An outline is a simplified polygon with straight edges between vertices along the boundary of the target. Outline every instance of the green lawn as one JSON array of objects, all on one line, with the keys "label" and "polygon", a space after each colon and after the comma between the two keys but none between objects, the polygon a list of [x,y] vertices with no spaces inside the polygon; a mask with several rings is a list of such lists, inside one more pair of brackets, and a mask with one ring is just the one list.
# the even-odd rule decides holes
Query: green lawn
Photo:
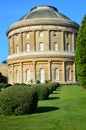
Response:
[{"label": "green lawn", "polygon": [[54,91],[54,93],[50,95],[49,99],[44,101],[39,101],[38,107],[36,113],[31,115],[17,116],[0,116],[0,130],[86,130],[86,90],[83,88],[76,86],[64,86]]}]

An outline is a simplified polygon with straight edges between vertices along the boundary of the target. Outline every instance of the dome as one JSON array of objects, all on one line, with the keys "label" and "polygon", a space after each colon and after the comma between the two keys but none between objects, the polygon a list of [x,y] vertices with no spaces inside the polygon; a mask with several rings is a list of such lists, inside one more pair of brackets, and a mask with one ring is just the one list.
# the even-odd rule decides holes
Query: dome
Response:
[{"label": "dome", "polygon": [[8,35],[8,33],[12,30],[14,30],[18,28],[30,26],[34,26],[38,25],[36,26],[43,25],[55,25],[62,26],[73,27],[77,29],[79,28],[79,25],[75,22],[70,19],[66,16],[58,11],[58,9],[52,6],[35,6],[37,7],[33,7],[30,11],[30,13],[28,13],[22,17],[15,23],[11,25],[6,34]]},{"label": "dome", "polygon": [[55,18],[62,19],[71,20],[69,18],[62,14],[58,12],[58,11],[55,7],[51,6],[37,6],[31,9],[29,14],[27,14],[20,19],[21,20],[33,19],[42,18]]}]

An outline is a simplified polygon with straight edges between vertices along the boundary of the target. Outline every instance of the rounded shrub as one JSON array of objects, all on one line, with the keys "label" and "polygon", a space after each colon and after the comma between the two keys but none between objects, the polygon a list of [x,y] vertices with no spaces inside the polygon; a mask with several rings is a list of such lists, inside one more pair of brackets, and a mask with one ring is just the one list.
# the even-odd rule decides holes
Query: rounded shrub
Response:
[{"label": "rounded shrub", "polygon": [[0,88],[4,88],[5,84],[6,83],[0,83]]},{"label": "rounded shrub", "polygon": [[51,84],[52,83],[48,83],[43,85],[49,89],[49,94],[52,94],[53,92],[53,88]]},{"label": "rounded shrub", "polygon": [[55,82],[51,83],[51,85],[53,89],[54,92],[59,86],[60,88],[60,84],[58,82]]},{"label": "rounded shrub", "polygon": [[12,86],[7,88],[2,91],[1,90],[0,97],[0,103],[1,113],[5,115],[22,115],[27,114],[34,113],[37,106],[38,100],[38,96],[35,90],[30,88],[27,86],[22,86],[22,88],[19,84],[19,86],[15,85],[17,86]]},{"label": "rounded shrub", "polygon": [[43,86],[44,85],[39,84],[41,85],[34,85],[34,89],[35,89],[38,95],[38,99],[40,100],[44,100],[48,99],[49,93],[49,89],[48,88]]},{"label": "rounded shrub", "polygon": [[12,86],[12,84],[5,84],[4,87],[5,88]]}]

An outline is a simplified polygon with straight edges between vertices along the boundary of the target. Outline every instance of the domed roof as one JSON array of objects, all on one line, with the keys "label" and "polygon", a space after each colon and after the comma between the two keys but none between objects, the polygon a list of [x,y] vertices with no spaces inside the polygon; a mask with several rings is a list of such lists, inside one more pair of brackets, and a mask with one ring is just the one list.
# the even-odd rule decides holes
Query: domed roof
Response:
[{"label": "domed roof", "polygon": [[20,19],[19,21],[24,20],[31,19],[44,18],[57,18],[62,19],[71,20],[69,18],[62,14],[58,12],[58,11],[55,7],[51,6],[37,6],[31,9],[29,14],[27,14]]},{"label": "domed roof", "polygon": [[12,30],[23,27],[31,26],[40,25],[56,25],[60,26],[73,27],[77,29],[79,28],[79,25],[75,22],[71,20],[66,16],[58,12],[57,8],[56,8],[52,6],[37,6],[33,8],[29,11],[31,12],[27,14],[20,19],[15,23],[11,25],[6,34],[8,35],[8,33]]}]

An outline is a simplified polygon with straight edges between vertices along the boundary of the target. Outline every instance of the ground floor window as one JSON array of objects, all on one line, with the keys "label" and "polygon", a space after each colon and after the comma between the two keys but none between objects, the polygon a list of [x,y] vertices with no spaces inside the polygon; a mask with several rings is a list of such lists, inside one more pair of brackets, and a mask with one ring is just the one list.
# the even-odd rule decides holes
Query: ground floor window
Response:
[{"label": "ground floor window", "polygon": [[28,68],[26,71],[26,81],[30,81],[30,70]]},{"label": "ground floor window", "polygon": [[45,72],[43,68],[41,68],[40,71],[40,82],[43,83],[45,82]]},{"label": "ground floor window", "polygon": [[54,70],[54,80],[59,80],[59,70],[60,69],[56,68]]},{"label": "ground floor window", "polygon": [[16,70],[16,83],[19,83],[19,72],[20,71]]},{"label": "ground floor window", "polygon": [[71,79],[71,69],[70,68],[66,70],[66,81],[70,81]]}]

